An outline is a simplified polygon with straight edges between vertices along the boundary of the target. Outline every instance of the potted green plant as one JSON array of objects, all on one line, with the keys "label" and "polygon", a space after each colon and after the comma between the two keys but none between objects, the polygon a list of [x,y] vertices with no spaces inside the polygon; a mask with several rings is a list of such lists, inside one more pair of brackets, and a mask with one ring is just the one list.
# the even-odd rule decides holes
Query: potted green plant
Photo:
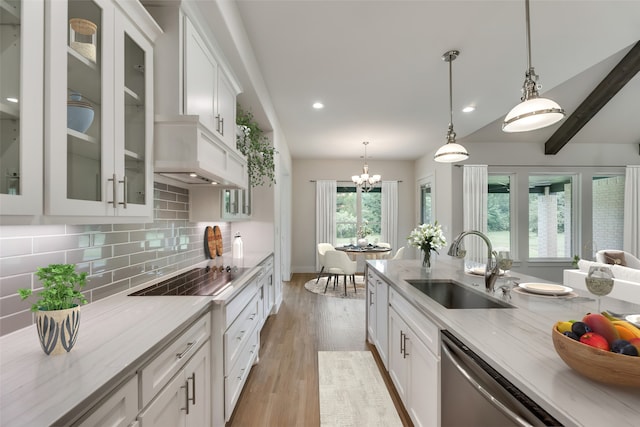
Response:
[{"label": "potted green plant", "polygon": [[247,158],[249,181],[249,186],[254,187],[268,183],[269,186],[276,183],[275,174],[275,155],[277,152],[254,119],[253,115],[250,112],[243,110],[238,104],[237,109],[236,122],[238,129],[236,140],[236,144],[239,151]]},{"label": "potted green plant", "polygon": [[[51,264],[46,267],[39,267],[35,274],[42,283],[44,289],[38,293],[39,298],[30,309],[36,313],[36,324],[41,346],[44,352],[48,355],[62,354],[71,350],[75,343],[78,335],[80,316],[79,305],[87,303],[85,296],[80,291],[85,286],[87,272],[77,273],[73,264]],[[19,289],[18,292],[23,301],[33,294],[32,289]]]}]

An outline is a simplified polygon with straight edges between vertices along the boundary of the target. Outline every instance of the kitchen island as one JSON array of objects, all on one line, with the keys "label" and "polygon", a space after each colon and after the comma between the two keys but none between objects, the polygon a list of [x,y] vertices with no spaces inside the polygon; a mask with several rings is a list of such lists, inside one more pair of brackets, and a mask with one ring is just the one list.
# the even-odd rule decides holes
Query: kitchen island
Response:
[{"label": "kitchen island", "polygon": [[[162,277],[153,278],[146,283],[82,307],[79,337],[71,352],[57,356],[46,356],[39,346],[35,324],[0,338],[0,423],[3,427],[18,426],[65,426],[83,422],[94,406],[102,404],[113,392],[130,384],[138,385],[136,376],[145,369],[156,356],[162,353],[181,335],[192,330],[194,324],[206,325],[207,333],[223,330],[223,325],[211,324],[216,318],[213,313],[252,286],[257,286],[255,279],[260,275],[262,263],[272,256],[271,252],[245,254],[243,267],[249,267],[248,271],[236,280],[226,289],[215,296],[127,296],[131,293],[166,279]],[[210,343],[214,361],[220,362],[222,346],[211,338]],[[223,256],[185,269],[226,264]],[[143,410],[146,405],[139,407],[137,393],[133,396],[136,413]],[[212,396],[213,401],[223,399],[217,390]],[[223,407],[225,402],[219,402],[215,407]],[[216,371],[215,364],[209,371]],[[199,343],[204,348],[207,343]]]},{"label": "kitchen island", "polygon": [[[556,353],[551,338],[552,327],[558,320],[581,319],[585,314],[596,310],[596,302],[588,292],[578,291],[571,297],[553,298],[530,295],[512,291],[510,300],[502,301],[501,292],[496,292],[494,298],[500,302],[507,302],[516,308],[447,309],[411,285],[407,280],[418,279],[452,280],[484,294],[484,277],[464,273],[462,260],[439,259],[428,275],[417,260],[369,260],[367,267],[388,284],[390,291],[402,295],[423,317],[425,324],[434,324],[450,332],[536,403],[561,423],[568,426],[637,426],[640,419],[640,389],[607,385],[589,380],[569,368]],[[640,305],[604,297],[601,308],[620,313],[640,313]],[[521,282],[545,282],[539,279],[511,272],[511,276],[518,276]],[[460,396],[461,410],[464,405],[464,396]],[[389,353],[392,344],[389,337]]]}]

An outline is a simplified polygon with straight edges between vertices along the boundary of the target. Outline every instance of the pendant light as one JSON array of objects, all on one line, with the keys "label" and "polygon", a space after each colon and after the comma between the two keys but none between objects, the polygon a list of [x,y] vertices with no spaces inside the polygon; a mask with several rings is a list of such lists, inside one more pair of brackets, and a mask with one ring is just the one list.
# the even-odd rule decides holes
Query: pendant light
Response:
[{"label": "pendant light", "polygon": [[370,192],[375,184],[381,181],[381,175],[370,175],[367,162],[367,154],[366,148],[369,143],[368,141],[364,141],[363,143],[365,147],[364,161],[363,172],[361,175],[352,175],[352,181],[365,192]]},{"label": "pendant light", "polygon": [[456,50],[452,50],[445,53],[442,57],[443,60],[449,63],[449,90],[450,112],[450,119],[446,136],[447,142],[441,147],[437,151],[434,156],[434,160],[437,162],[446,163],[451,163],[466,160],[469,156],[467,150],[460,144],[456,143],[455,139],[456,135],[453,128],[452,86],[452,61],[456,59],[460,52]]},{"label": "pendant light", "polygon": [[527,64],[527,70],[525,74],[525,80],[523,84],[521,102],[510,111],[505,118],[501,129],[506,132],[521,132],[534,130],[546,127],[555,123],[562,119],[565,114],[564,110],[554,101],[546,98],[541,98],[538,91],[541,86],[537,82],[539,76],[535,74],[534,68],[531,64],[530,18],[529,17],[529,0],[525,0],[526,18]]}]

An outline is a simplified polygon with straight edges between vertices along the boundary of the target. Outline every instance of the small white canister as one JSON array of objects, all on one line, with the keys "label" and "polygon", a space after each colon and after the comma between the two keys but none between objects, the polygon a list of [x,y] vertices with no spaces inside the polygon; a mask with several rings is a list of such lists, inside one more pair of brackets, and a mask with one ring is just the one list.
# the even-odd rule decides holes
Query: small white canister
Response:
[{"label": "small white canister", "polygon": [[238,231],[235,235],[232,247],[232,254],[233,262],[234,266],[241,266],[243,259],[243,244],[240,233]]}]

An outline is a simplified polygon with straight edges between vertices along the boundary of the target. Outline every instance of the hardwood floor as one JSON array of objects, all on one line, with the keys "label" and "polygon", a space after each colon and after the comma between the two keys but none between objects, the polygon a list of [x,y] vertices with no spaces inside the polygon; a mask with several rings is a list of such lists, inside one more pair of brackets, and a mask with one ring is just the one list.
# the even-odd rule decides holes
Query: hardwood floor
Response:
[{"label": "hardwood floor", "polygon": [[[317,352],[325,350],[344,350],[357,351],[370,350],[365,334],[365,301],[326,297],[314,294],[304,289],[304,283],[315,276],[307,274],[295,274],[290,282],[283,282],[283,302],[278,313],[269,317],[261,334],[260,362],[252,368],[228,427],[281,426],[316,426],[320,424]],[[408,415],[398,404],[398,398],[387,374],[382,373],[395,405],[400,408],[400,416],[405,426],[411,425]],[[380,367],[382,363],[374,349],[374,357]]]}]

